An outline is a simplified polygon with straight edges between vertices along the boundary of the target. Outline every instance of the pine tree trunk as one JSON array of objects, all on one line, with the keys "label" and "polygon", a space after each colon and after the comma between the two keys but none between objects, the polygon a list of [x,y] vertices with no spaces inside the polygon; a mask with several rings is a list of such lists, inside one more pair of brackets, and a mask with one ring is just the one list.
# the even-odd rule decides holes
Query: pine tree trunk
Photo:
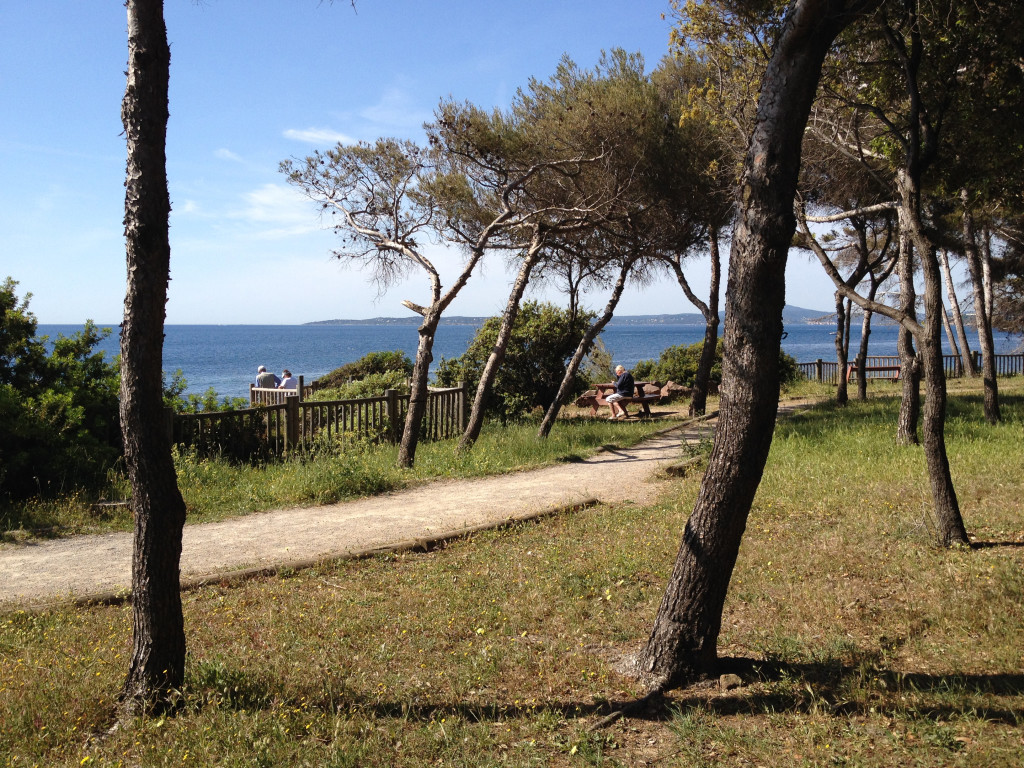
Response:
[{"label": "pine tree trunk", "polygon": [[924,449],[932,495],[937,539],[941,545],[969,544],[952,480],[944,439],[947,396],[941,344],[942,280],[936,249],[921,233],[919,214],[920,208],[920,194],[918,182],[913,173],[902,169],[898,175],[901,215],[905,215],[921,262],[923,276],[925,313],[922,338],[918,339],[927,390],[922,425]]},{"label": "pine tree trunk", "polygon": [[715,362],[718,338],[719,316],[719,302],[721,271],[717,227],[712,227],[709,236],[711,273],[710,277],[709,296],[704,314],[705,322],[705,337],[696,373],[689,411],[689,416],[700,416],[705,414],[711,371]]},{"label": "pine tree trunk", "polygon": [[[981,255],[977,246],[973,217],[969,210],[963,213],[963,227],[965,248],[973,289],[973,296],[977,328],[982,355],[982,368],[984,392],[983,398],[985,419],[989,424],[997,424],[1001,419],[995,363],[995,356],[991,317],[985,297],[984,286],[985,279]],[[965,191],[963,196],[965,204],[967,200]]]},{"label": "pine tree trunk", "polygon": [[[847,335],[846,330],[848,326],[847,305],[841,293],[837,291],[834,295],[837,320],[837,327],[834,339],[834,345],[836,352],[838,373],[837,378],[836,403],[840,406],[845,406],[848,402],[848,383],[846,374],[848,362],[848,348],[846,343]],[[858,371],[858,380],[863,379],[864,375],[863,366]]]},{"label": "pine tree trunk", "polygon": [[939,252],[943,276],[953,318],[953,323],[959,343],[955,344],[951,342],[951,347],[957,350],[963,371],[972,377],[977,375],[977,371],[966,334],[963,318],[952,277],[947,251],[943,249]]},{"label": "pine tree trunk", "polygon": [[560,411],[572,390],[576,375],[583,360],[589,352],[594,340],[611,319],[625,286],[627,278],[637,257],[632,257],[623,263],[611,296],[602,314],[588,329],[581,340],[569,363],[555,398],[545,413],[537,434],[537,438],[544,439],[548,437]]},{"label": "pine tree trunk", "polygon": [[[867,361],[871,331],[872,310],[864,310],[863,315],[861,336],[857,360],[859,371],[863,369]],[[858,382],[857,398],[863,403],[867,398],[867,384],[866,377],[859,377]],[[870,285],[867,298],[871,301],[875,300],[879,283],[872,272],[870,276]]]},{"label": "pine tree trunk", "polygon": [[[897,445],[915,445],[919,443],[918,426],[920,411],[920,384],[921,372],[914,346],[912,334],[908,329],[901,325],[898,332],[897,347],[901,362],[900,376],[902,394],[897,426],[896,439]],[[901,206],[899,213],[900,218],[899,253],[900,309],[908,318],[916,319],[916,290],[914,285],[913,246],[910,238],[908,226],[903,220],[905,216]]]},{"label": "pine tree trunk", "polygon": [[493,348],[485,364],[477,388],[468,423],[458,445],[458,451],[468,450],[472,447],[479,436],[483,421],[485,400],[495,376],[505,357],[507,348],[519,311],[522,298],[529,281],[532,270],[539,261],[541,252],[541,242],[536,235],[518,273],[508,300],[499,331]]},{"label": "pine tree trunk", "polygon": [[163,408],[162,385],[162,351],[170,258],[168,226],[170,206],[167,186],[165,145],[168,114],[169,52],[161,0],[128,0],[129,63],[127,84],[122,110],[128,152],[125,206],[127,284],[121,346],[120,417],[135,520],[132,568],[133,641],[128,671],[121,695],[124,712],[129,715],[161,710],[172,704],[173,694],[183,683],[186,651],[179,574],[185,507],[177,483]]},{"label": "pine tree trunk", "polygon": [[868,6],[836,2],[797,2],[791,5],[763,80],[756,121],[747,153],[739,191],[740,214],[733,235],[728,284],[720,416],[708,467],[648,642],[637,658],[637,672],[651,687],[663,689],[714,672],[723,606],[750,508],[770,449],[779,396],[779,355],[785,299],[785,265],[795,223],[792,207],[800,161],[801,141],[825,55],[836,34],[854,20],[851,14]]},{"label": "pine tree trunk", "polygon": [[441,316],[439,311],[432,308],[424,317],[424,321],[418,328],[419,339],[410,388],[410,398],[399,449],[397,464],[402,468],[411,468],[414,463],[429,394],[429,367],[433,360],[432,351],[436,330]]}]

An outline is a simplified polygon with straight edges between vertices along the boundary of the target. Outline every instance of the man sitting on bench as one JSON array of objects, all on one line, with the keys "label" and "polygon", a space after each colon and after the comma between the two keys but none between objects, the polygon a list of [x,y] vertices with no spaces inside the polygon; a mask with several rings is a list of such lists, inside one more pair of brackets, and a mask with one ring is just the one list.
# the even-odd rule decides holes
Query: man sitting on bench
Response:
[{"label": "man sitting on bench", "polygon": [[612,414],[608,420],[629,418],[624,404],[620,405],[617,401],[634,397],[635,385],[633,376],[620,364],[615,369],[616,376],[615,381],[615,391],[604,399],[609,403]]}]

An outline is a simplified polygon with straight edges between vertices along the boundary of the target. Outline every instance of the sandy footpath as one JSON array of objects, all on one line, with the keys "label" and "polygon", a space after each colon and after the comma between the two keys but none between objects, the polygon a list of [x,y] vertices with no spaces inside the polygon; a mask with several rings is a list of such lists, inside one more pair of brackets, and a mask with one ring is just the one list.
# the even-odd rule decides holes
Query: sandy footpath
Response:
[{"label": "sandy footpath", "polygon": [[[590,503],[650,502],[657,495],[659,470],[681,459],[682,443],[710,435],[712,422],[661,433],[632,448],[605,450],[584,461],[480,479],[432,482],[406,491],[319,507],[282,509],[207,524],[185,525],[180,575],[184,584],[227,577],[247,569],[298,565],[385,548],[405,541],[447,538],[481,527],[495,526],[544,511]],[[126,532],[0,545],[0,609],[103,598],[129,591],[131,580],[132,534]]]}]

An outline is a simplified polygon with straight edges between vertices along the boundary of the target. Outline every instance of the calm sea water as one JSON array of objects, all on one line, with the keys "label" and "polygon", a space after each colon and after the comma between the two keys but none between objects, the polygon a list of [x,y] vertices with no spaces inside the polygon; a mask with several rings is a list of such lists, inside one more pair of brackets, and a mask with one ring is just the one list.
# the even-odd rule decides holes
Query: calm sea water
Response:
[{"label": "calm sea water", "polygon": [[[247,397],[249,384],[255,377],[257,366],[262,364],[279,374],[285,366],[308,382],[372,351],[401,349],[414,359],[418,338],[415,327],[386,325],[309,326],[168,325],[165,334],[163,370],[170,372],[181,369],[188,383],[187,392],[201,394],[211,387],[220,395]],[[615,363],[621,363],[628,368],[641,360],[656,359],[668,346],[693,343],[703,339],[703,324],[619,325],[611,324],[601,336]],[[835,359],[832,327],[821,325],[789,325],[782,347],[800,362]],[[434,359],[457,357],[464,352],[477,329],[471,326],[441,326],[435,336]],[[870,354],[896,354],[896,326],[878,326],[872,329]],[[77,325],[39,325],[39,333],[54,338],[81,330]],[[110,356],[118,354],[119,340],[116,329],[99,347]],[[997,351],[1010,352],[1019,350],[1020,340],[997,337]],[[851,345],[859,345],[859,327],[852,335]]]}]

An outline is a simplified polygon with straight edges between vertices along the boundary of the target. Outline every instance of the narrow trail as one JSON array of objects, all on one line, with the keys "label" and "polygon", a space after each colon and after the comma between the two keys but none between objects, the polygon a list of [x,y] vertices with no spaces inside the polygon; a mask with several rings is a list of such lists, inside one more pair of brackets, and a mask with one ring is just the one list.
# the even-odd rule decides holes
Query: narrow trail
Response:
[{"label": "narrow trail", "polygon": [[[247,515],[215,523],[185,525],[180,573],[183,587],[242,577],[246,574],[419,545],[555,511],[582,507],[595,503],[651,502],[659,493],[661,470],[682,458],[682,445],[711,437],[716,420],[712,418],[669,429],[633,447],[606,449],[585,460],[486,478],[432,482],[408,490],[323,506],[283,509]],[[128,593],[131,582],[132,533],[123,532],[0,545],[0,610],[115,599]],[[780,405],[780,415],[795,408],[796,404]]]}]

